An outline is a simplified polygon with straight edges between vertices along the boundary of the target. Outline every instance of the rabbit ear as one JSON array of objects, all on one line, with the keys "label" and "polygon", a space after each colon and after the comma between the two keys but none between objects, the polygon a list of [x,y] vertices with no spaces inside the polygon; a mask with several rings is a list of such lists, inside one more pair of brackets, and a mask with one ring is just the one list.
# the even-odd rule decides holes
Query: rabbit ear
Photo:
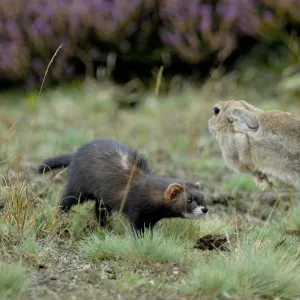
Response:
[{"label": "rabbit ear", "polygon": [[242,108],[236,108],[232,110],[231,116],[232,118],[234,123],[240,128],[245,130],[256,131],[258,130],[259,126],[258,122],[255,115],[253,113],[246,109]]}]

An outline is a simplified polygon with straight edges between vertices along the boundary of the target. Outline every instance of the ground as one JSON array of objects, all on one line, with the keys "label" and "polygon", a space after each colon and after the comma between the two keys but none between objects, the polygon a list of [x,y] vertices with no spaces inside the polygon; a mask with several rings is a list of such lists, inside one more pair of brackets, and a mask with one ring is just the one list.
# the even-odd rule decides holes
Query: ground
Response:
[{"label": "ground", "polygon": [[[0,123],[1,155],[0,234],[1,246],[0,299],[163,299],[249,299],[278,298],[293,299],[300,297],[299,274],[298,233],[299,197],[296,192],[283,190],[265,193],[258,189],[247,174],[236,174],[229,170],[222,159],[218,145],[208,132],[207,121],[211,114],[214,103],[222,99],[243,99],[263,109],[282,109],[300,112],[293,97],[282,97],[281,93],[273,91],[272,78],[263,88],[250,80],[240,82],[235,73],[221,76],[216,73],[209,80],[196,86],[184,83],[181,92],[171,90],[168,94],[156,96],[151,90],[143,95],[141,104],[132,109],[117,109],[114,100],[116,87],[110,83],[99,83],[88,79],[70,85],[44,90],[38,100],[37,93],[10,92],[0,95],[1,101]],[[151,168],[160,175],[187,179],[200,182],[210,208],[209,216],[198,220],[163,220],[158,223],[153,238],[147,236],[142,240],[135,240],[131,236],[126,218],[114,215],[112,231],[102,231],[95,222],[91,203],[78,207],[66,217],[59,217],[55,211],[64,187],[67,172],[59,171],[55,174],[37,175],[36,166],[46,158],[57,154],[73,151],[85,142],[98,137],[114,138],[137,149],[148,157]]]}]

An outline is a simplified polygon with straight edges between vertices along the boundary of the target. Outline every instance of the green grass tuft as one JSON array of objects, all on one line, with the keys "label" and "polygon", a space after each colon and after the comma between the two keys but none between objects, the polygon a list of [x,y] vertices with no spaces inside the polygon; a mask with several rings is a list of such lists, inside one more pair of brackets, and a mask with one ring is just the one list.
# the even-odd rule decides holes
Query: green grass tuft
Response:
[{"label": "green grass tuft", "polygon": [[166,219],[159,222],[157,226],[166,237],[172,236],[182,241],[193,242],[203,236],[213,234],[229,234],[233,232],[234,228],[234,222],[228,218],[221,218],[215,215],[211,215],[198,219]]},{"label": "green grass tuft", "polygon": [[196,162],[196,166],[199,171],[200,174],[202,174],[207,172],[215,174],[219,174],[222,171],[227,168],[225,163],[223,159],[206,159],[202,158],[202,159]]},{"label": "green grass tuft", "polygon": [[184,241],[192,241],[199,237],[201,233],[201,224],[200,220],[182,219],[165,219],[161,221],[157,224],[157,228],[159,228],[163,234],[167,237],[173,236],[174,237]]},{"label": "green grass tuft", "polygon": [[1,300],[10,299],[15,299],[20,296],[25,294],[27,289],[30,285],[30,282],[25,274],[24,269],[17,265],[12,265],[5,263],[1,263],[0,261],[0,298]]},{"label": "green grass tuft", "polygon": [[222,183],[221,186],[226,192],[229,192],[234,194],[239,191],[253,192],[257,192],[261,191],[256,185],[250,175],[246,174],[232,174],[229,178]]},{"label": "green grass tuft", "polygon": [[192,247],[192,243],[186,241],[182,241],[173,236],[166,237],[161,232],[156,230],[154,232],[152,237],[150,232],[146,231],[144,238],[135,239],[129,232],[124,236],[118,236],[112,233],[105,234],[105,236],[97,234],[93,234],[83,241],[80,244],[81,251],[89,258],[93,260],[106,259],[115,259],[122,258],[131,260],[135,262],[147,263],[154,262],[174,262],[187,261],[186,253],[187,249]]},{"label": "green grass tuft", "polygon": [[31,232],[27,234],[27,235],[21,242],[14,246],[14,249],[16,253],[26,258],[27,259],[37,258],[38,255],[41,255],[42,249],[39,245],[33,232]]},{"label": "green grass tuft", "polygon": [[216,253],[210,259],[201,260],[198,266],[193,269],[185,282],[180,285],[180,290],[187,294],[199,292],[206,295],[224,295],[246,297],[278,297],[286,299],[293,299],[300,296],[300,287],[298,283],[300,279],[299,266],[299,256],[297,252],[297,244],[290,239],[285,238],[281,232],[275,229],[267,228],[262,227],[243,236],[235,248],[229,253]]},{"label": "green grass tuft", "polygon": [[68,223],[66,226],[72,240],[74,241],[79,240],[85,237],[90,231],[98,229],[99,225],[96,219],[94,211],[94,202],[90,201],[87,201],[87,202],[74,206],[68,217],[67,223]]},{"label": "green grass tuft", "polygon": [[235,224],[232,219],[231,220],[228,216],[227,218],[224,216],[221,218],[216,215],[212,215],[200,221],[201,230],[200,232],[200,236],[210,235],[221,234],[232,234],[235,229]]},{"label": "green grass tuft", "polygon": [[300,234],[300,207],[295,207],[291,210],[290,215],[290,216],[287,222],[286,221],[289,230],[293,231],[295,233]]}]

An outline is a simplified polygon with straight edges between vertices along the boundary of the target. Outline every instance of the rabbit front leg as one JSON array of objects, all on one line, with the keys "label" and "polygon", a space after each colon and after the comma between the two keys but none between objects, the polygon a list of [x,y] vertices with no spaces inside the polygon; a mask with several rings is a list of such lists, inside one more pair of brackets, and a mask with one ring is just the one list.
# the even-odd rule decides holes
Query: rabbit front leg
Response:
[{"label": "rabbit front leg", "polygon": [[286,190],[292,190],[293,188],[293,186],[288,184],[284,182],[278,178],[273,176],[267,175],[259,171],[256,171],[252,173],[252,177],[256,185],[264,191],[269,191],[276,188],[279,189],[283,188]]},{"label": "rabbit front leg", "polygon": [[252,177],[255,183],[258,187],[264,191],[268,191],[272,190],[274,186],[273,182],[269,179],[267,175],[259,171],[255,171],[252,173]]}]

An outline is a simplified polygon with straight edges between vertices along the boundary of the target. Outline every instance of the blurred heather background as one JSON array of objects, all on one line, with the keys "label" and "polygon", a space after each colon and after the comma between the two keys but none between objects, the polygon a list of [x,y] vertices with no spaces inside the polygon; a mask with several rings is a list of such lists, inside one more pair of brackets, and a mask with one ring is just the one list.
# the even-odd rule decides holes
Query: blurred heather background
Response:
[{"label": "blurred heather background", "polygon": [[288,44],[290,36],[296,37],[300,22],[300,2],[296,0],[161,0],[84,0],[0,0],[0,90],[16,86],[28,89],[39,88],[47,66],[58,47],[62,46],[49,70],[45,85],[67,82],[82,76],[91,76],[100,80],[106,77],[118,83],[125,83],[136,77],[146,81],[157,73],[157,68],[164,66],[164,73],[166,77],[178,74],[195,78],[207,75],[210,69],[221,64],[227,68],[233,68],[238,58],[246,56],[258,44],[264,45],[269,56],[280,48],[282,44]]}]

